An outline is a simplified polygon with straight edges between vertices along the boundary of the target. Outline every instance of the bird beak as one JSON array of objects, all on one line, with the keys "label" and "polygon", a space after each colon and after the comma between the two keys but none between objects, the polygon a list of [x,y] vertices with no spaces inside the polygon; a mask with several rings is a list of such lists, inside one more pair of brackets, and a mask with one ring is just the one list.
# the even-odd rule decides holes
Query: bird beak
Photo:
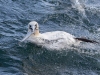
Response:
[{"label": "bird beak", "polygon": [[21,41],[22,42],[26,40],[31,36],[32,32],[30,31],[28,31],[26,35]]}]

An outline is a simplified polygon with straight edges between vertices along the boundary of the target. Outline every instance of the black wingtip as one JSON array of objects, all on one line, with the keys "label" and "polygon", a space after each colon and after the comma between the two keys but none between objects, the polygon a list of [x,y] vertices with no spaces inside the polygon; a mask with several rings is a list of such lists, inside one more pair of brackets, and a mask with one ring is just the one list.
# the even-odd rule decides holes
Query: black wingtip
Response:
[{"label": "black wingtip", "polygon": [[91,43],[99,43],[99,42],[92,40],[91,40],[84,38],[76,38],[74,39],[78,40]]}]

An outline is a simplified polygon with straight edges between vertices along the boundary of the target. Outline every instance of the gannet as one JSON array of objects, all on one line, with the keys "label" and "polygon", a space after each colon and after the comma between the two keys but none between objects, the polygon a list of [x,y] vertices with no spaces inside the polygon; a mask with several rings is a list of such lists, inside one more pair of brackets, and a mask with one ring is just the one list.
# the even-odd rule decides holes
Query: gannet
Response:
[{"label": "gannet", "polygon": [[83,38],[76,38],[75,36],[68,33],[64,31],[56,31],[41,33],[39,31],[39,26],[37,22],[35,21],[31,21],[28,25],[28,31],[26,35],[21,41],[21,42],[25,41],[33,43],[37,45],[38,46],[39,46],[49,49],[56,49],[57,50],[67,48],[70,46],[76,45],[74,46],[76,46],[80,44],[80,42],[84,42],[82,41],[87,42],[94,43],[95,41],[90,40]]}]

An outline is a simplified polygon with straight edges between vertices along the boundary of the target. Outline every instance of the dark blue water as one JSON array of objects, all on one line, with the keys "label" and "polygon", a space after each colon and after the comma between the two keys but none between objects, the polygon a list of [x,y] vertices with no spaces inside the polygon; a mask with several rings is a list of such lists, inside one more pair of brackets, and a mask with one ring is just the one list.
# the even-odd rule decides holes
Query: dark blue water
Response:
[{"label": "dark blue water", "polygon": [[100,75],[100,44],[96,44],[82,43],[80,47],[74,49],[66,50],[58,50],[60,51],[54,50],[47,50],[29,43],[20,43],[19,41],[23,38],[27,31],[27,25],[29,22],[34,20],[38,22],[40,26],[40,32],[44,32],[58,30],[62,30],[70,33],[78,37],[87,37],[87,38],[95,40],[99,42],[100,38],[100,1],[98,0],[0,0],[0,75]]}]

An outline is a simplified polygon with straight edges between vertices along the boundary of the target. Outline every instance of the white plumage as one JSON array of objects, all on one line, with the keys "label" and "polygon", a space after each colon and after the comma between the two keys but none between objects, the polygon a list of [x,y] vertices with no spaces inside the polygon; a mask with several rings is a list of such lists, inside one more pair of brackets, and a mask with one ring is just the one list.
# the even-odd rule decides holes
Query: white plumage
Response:
[{"label": "white plumage", "polygon": [[28,26],[28,30],[27,34],[23,39],[21,42],[25,41],[25,40],[32,43],[36,44],[36,45],[44,47],[48,49],[58,49],[56,50],[62,49],[70,47],[68,46],[78,45],[81,41],[75,39],[75,36],[72,35],[66,32],[62,31],[55,31],[43,33],[39,33],[39,26],[37,22],[35,21],[33,21],[29,23]]}]

